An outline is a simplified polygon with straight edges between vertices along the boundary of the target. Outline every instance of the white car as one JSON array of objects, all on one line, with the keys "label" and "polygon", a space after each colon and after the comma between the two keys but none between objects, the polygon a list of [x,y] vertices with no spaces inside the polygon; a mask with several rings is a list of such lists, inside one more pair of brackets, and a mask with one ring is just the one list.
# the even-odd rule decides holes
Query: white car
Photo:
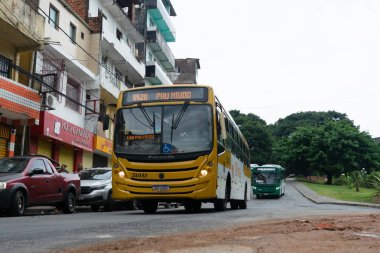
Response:
[{"label": "white car", "polygon": [[112,211],[114,202],[112,198],[112,168],[92,168],[83,170],[79,173],[81,188],[81,192],[77,205],[90,205],[92,211],[98,211],[102,205],[105,211]]}]

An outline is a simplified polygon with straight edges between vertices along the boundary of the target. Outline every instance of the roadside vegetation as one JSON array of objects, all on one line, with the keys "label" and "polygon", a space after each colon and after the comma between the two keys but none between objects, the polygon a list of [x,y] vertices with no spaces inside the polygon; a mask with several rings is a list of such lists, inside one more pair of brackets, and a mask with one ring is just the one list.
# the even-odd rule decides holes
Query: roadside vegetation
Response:
[{"label": "roadside vegetation", "polygon": [[[371,198],[362,196],[363,192],[374,195],[380,199],[380,143],[375,141],[367,132],[362,131],[345,114],[334,111],[322,112],[300,112],[292,114],[269,125],[257,115],[251,114],[244,114],[237,110],[233,110],[229,112],[246,138],[251,150],[251,164],[279,164],[287,169],[287,175],[294,174],[298,177],[307,178],[323,178],[323,184],[340,186],[332,189],[339,189],[343,195],[353,195],[348,192],[356,192],[359,200]],[[346,188],[350,191],[342,191]]]},{"label": "roadside vegetation", "polygon": [[314,191],[322,195],[336,199],[341,200],[355,202],[377,203],[377,198],[375,197],[376,189],[361,188],[359,192],[356,191],[355,188],[349,187],[345,185],[330,185],[318,183],[307,182],[303,182],[305,185]]}]

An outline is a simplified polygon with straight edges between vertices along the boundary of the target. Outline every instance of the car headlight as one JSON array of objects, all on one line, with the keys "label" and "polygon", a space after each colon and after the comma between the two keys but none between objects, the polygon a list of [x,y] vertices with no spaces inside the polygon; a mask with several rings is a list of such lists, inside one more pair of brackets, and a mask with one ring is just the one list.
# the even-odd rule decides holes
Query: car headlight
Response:
[{"label": "car headlight", "polygon": [[0,189],[6,189],[7,183],[5,182],[0,182]]}]

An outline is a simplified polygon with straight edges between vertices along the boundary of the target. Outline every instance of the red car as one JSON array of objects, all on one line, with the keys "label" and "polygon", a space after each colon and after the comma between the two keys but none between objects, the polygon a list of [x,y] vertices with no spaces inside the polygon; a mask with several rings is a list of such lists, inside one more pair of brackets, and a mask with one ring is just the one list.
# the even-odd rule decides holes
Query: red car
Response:
[{"label": "red car", "polygon": [[80,179],[77,174],[61,173],[58,172],[59,164],[46,157],[37,155],[35,156],[24,156],[4,158],[0,159],[0,209],[8,211],[11,216],[22,216],[26,208],[32,206],[52,205],[62,209],[64,213],[75,213],[76,200],[80,194]]}]

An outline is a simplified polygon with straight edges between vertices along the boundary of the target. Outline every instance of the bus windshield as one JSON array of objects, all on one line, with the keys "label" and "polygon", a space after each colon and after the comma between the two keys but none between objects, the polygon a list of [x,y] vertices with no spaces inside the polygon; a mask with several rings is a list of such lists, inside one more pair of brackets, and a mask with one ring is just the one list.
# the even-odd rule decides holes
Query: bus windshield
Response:
[{"label": "bus windshield", "polygon": [[164,105],[121,109],[117,112],[116,119],[114,145],[115,149],[115,153],[130,154],[159,155],[166,154],[188,153],[212,150],[212,113],[210,105],[192,105],[187,102],[183,104],[177,105]]},{"label": "bus windshield", "polygon": [[253,174],[254,180],[254,182],[257,184],[272,184],[279,183],[280,177],[280,176],[278,173],[274,172],[256,172]]}]

